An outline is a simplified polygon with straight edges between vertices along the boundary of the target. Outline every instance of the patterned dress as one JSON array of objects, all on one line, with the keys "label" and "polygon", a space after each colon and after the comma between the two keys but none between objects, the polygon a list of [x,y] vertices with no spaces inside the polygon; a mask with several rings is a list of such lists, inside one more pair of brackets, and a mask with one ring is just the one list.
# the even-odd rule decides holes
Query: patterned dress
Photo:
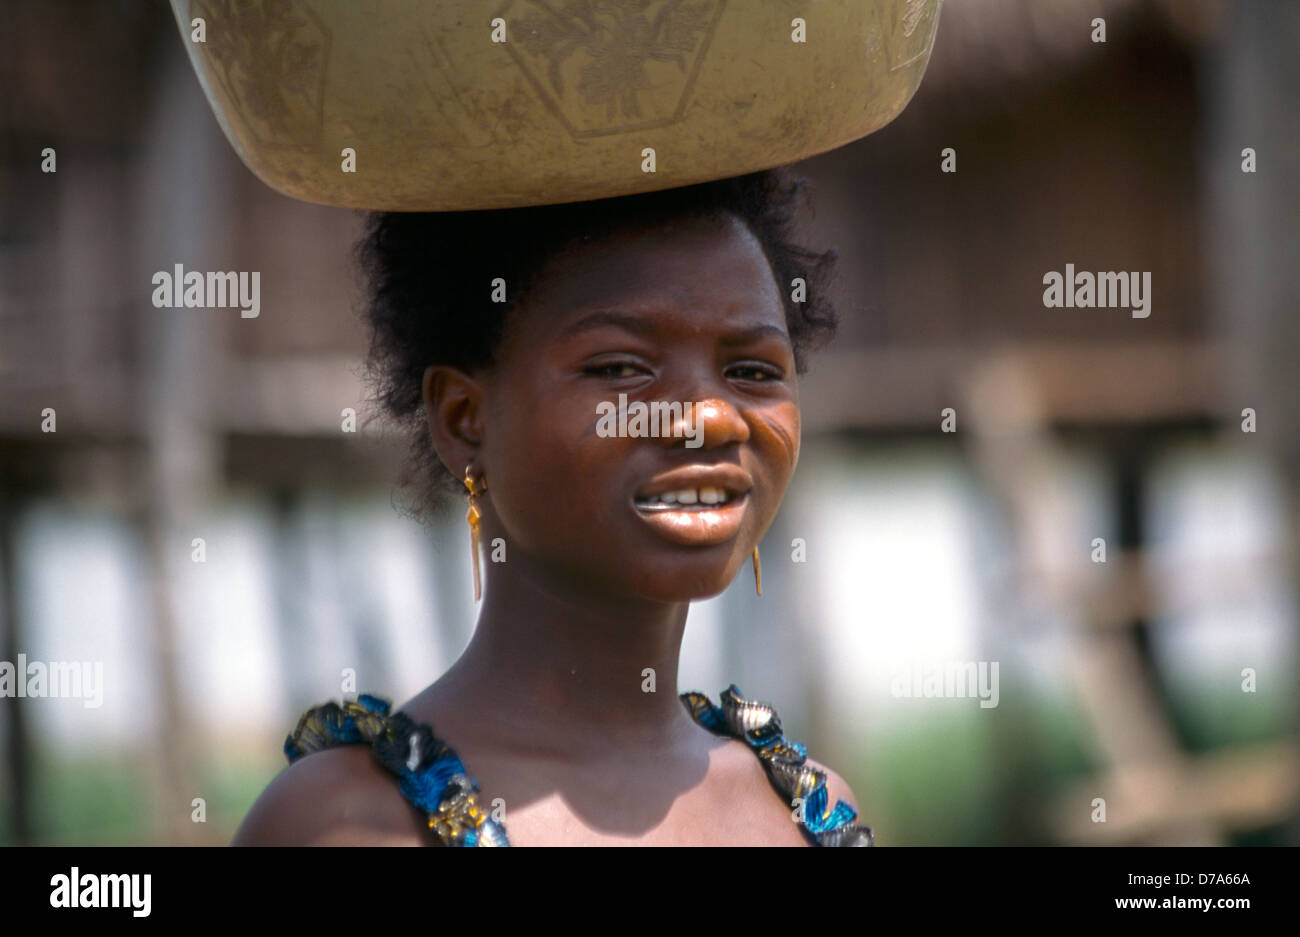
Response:
[{"label": "patterned dress", "polygon": [[[434,734],[430,725],[414,722],[404,712],[389,713],[390,702],[364,693],[356,701],[328,702],[307,710],[283,746],[290,763],[312,752],[344,744],[368,744],[378,761],[395,776],[402,795],[428,817],[428,825],[443,846],[509,846],[505,828],[478,801],[479,788],[455,752]],[[682,693],[680,699],[696,722],[716,735],[743,740],[760,760],[771,783],[788,803],[803,799],[796,821],[812,846],[872,846],[872,829],[854,822],[858,811],[843,799],[830,806],[825,773],[806,764],[806,746],[785,737],[776,710],[764,703],[746,700],[734,684],[720,694],[720,707],[698,692]]]}]

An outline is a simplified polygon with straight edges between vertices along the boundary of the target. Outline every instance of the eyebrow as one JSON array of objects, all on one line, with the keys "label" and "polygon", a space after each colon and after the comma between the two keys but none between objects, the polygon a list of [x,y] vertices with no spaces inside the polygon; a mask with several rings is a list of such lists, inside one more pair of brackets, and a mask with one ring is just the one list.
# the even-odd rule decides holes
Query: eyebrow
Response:
[{"label": "eyebrow", "polygon": [[612,326],[641,335],[648,336],[653,335],[657,330],[653,323],[645,317],[607,310],[598,310],[579,319],[561,331],[558,337],[562,339],[603,327]]},{"label": "eyebrow", "polygon": [[[598,310],[579,319],[561,331],[558,338],[562,339],[600,328],[613,326],[648,338],[658,332],[657,326],[647,317],[609,310]],[[788,332],[776,326],[765,324],[751,327],[723,337],[720,341],[725,345],[741,345],[766,337],[775,337],[788,344],[792,344]]]}]

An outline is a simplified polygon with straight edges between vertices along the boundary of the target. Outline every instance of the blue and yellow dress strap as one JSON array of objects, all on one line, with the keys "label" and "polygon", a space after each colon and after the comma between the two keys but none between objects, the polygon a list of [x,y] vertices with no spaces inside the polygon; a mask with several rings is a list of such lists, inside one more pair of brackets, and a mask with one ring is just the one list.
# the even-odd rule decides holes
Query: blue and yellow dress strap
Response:
[{"label": "blue and yellow dress strap", "polygon": [[703,693],[685,692],[679,697],[696,722],[716,734],[742,740],[747,743],[761,761],[771,782],[793,805],[800,798],[802,807],[798,815],[801,830],[815,846],[871,846],[875,840],[871,828],[853,822],[857,817],[857,810],[841,798],[830,808],[826,774],[806,763],[807,751],[804,745],[785,738],[777,712],[769,704],[744,699],[738,687],[733,684],[720,694],[720,705],[714,705]]},{"label": "blue and yellow dress strap", "polygon": [[290,763],[312,752],[345,744],[367,744],[380,763],[397,777],[401,794],[427,816],[428,826],[445,846],[509,846],[503,825],[492,819],[478,802],[479,787],[472,781],[458,755],[434,734],[430,726],[412,721],[404,712],[389,713],[390,703],[382,698],[362,693],[356,701],[330,702],[308,709],[284,743],[284,752]]}]

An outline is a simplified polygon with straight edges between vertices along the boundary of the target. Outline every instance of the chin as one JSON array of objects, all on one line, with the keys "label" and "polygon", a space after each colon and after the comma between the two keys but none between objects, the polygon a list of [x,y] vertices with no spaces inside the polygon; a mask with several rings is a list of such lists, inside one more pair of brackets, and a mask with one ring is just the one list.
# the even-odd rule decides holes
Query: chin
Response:
[{"label": "chin", "polygon": [[637,592],[644,598],[662,602],[688,602],[713,598],[727,590],[742,570],[723,567],[704,569],[694,566],[689,571],[657,573],[638,582]]}]

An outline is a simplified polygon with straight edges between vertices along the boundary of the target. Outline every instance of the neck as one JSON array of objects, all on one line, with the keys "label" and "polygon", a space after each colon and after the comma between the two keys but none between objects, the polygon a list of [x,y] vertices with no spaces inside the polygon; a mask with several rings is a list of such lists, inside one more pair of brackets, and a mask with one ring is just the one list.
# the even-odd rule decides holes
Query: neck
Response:
[{"label": "neck", "polygon": [[514,749],[542,756],[552,755],[571,759],[606,756],[630,748],[667,751],[698,729],[678,698],[677,670],[689,602],[666,603],[592,594],[589,586],[564,585],[512,558],[508,575],[499,567],[485,584],[482,606],[472,641],[437,686],[483,717],[493,735]]}]

